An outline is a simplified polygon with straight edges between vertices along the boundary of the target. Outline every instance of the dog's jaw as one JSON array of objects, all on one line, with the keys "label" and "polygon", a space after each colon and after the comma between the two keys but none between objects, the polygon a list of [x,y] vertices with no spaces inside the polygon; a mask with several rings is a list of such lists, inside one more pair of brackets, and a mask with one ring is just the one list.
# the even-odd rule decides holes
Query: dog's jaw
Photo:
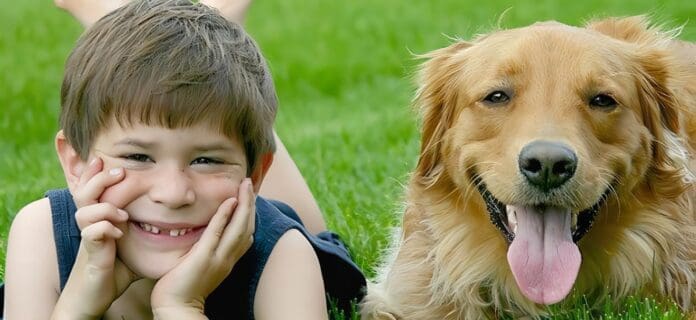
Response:
[{"label": "dog's jaw", "polygon": [[[485,183],[475,174],[472,179],[483,199],[489,214],[491,223],[499,230],[509,245],[514,240],[515,234],[512,226],[508,222],[510,213],[507,209],[508,204],[506,204],[497,199],[487,188]],[[573,214],[573,219],[577,219],[574,223],[574,229],[572,235],[573,241],[577,243],[588,233],[594,223],[596,217],[602,207],[605,203],[613,187],[608,187],[595,203],[590,207]],[[534,204],[537,206],[545,206],[542,204]]]},{"label": "dog's jaw", "polygon": [[581,256],[577,243],[591,229],[596,216],[608,197],[611,188],[608,188],[590,208],[578,212],[571,209],[541,204],[523,205],[506,204],[496,198],[487,188],[485,183],[477,175],[473,175],[473,179],[486,205],[491,223],[499,230],[509,245],[507,257],[510,268],[521,292],[533,302],[546,305],[557,303],[565,298],[573,287],[580,268]]}]

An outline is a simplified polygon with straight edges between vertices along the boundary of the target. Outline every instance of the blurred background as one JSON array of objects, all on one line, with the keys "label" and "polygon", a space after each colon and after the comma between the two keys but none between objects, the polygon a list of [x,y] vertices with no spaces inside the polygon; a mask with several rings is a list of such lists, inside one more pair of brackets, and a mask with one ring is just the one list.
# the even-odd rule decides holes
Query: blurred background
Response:
[{"label": "blurred background", "polygon": [[[304,175],[327,218],[329,226],[346,240],[358,264],[370,276],[393,227],[399,220],[403,186],[415,162],[418,150],[418,120],[409,103],[414,93],[413,74],[419,62],[414,56],[446,45],[457,37],[465,39],[494,29],[496,25],[506,28],[521,26],[545,19],[576,25],[594,17],[651,14],[654,20],[672,27],[684,26],[680,39],[696,40],[696,10],[696,1],[675,0],[665,1],[634,0],[628,1],[559,1],[541,0],[516,2],[459,0],[351,0],[347,1],[313,0],[259,0],[252,4],[246,23],[249,33],[256,39],[270,63],[281,103],[276,128]],[[53,138],[57,130],[60,86],[64,61],[83,29],[70,15],[56,8],[51,0],[4,1],[0,13],[0,248],[0,280],[4,273],[5,241],[11,219],[22,206],[41,197],[46,190],[66,186],[53,147]]]}]

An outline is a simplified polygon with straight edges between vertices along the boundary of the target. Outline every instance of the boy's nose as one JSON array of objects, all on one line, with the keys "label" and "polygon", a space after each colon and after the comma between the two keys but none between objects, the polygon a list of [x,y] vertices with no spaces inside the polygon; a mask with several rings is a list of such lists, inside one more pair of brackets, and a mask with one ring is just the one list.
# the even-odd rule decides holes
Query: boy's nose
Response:
[{"label": "boy's nose", "polygon": [[184,170],[175,167],[162,170],[153,178],[151,187],[149,191],[150,199],[154,202],[159,203],[169,208],[174,209],[182,207],[191,204],[195,201],[195,193],[192,187],[191,179]]}]

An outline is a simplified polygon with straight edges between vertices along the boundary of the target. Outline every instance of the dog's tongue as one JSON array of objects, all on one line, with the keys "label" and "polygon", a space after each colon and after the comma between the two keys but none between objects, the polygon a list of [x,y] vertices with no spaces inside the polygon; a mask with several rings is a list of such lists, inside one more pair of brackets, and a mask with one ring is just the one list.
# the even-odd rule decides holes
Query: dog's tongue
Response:
[{"label": "dog's tongue", "polygon": [[507,256],[510,267],[518,285],[524,295],[535,303],[549,305],[558,302],[567,296],[574,284],[581,262],[581,257],[578,247],[572,240],[571,225],[571,212],[567,209],[550,207],[543,209],[532,207],[507,206],[508,212],[516,211],[517,228],[514,240],[509,247]]}]

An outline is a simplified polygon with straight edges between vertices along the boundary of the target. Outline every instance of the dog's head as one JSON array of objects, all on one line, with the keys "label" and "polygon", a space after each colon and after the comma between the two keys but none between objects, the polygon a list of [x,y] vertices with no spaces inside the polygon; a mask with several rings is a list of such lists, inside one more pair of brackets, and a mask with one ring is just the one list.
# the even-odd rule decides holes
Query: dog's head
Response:
[{"label": "dog's head", "polygon": [[[422,140],[419,162],[414,176],[425,189],[446,180],[467,195],[472,194],[485,203],[491,223],[509,244],[507,255],[512,272],[522,293],[534,302],[548,304],[562,300],[574,285],[582,257],[577,244],[590,230],[597,215],[608,202],[629,199],[636,188],[647,186],[660,190],[666,198],[683,191],[679,169],[669,154],[679,143],[676,138],[679,131],[679,107],[667,84],[670,76],[670,60],[661,45],[667,41],[638,18],[597,22],[583,29],[552,22],[540,23],[524,28],[500,31],[481,36],[471,42],[459,42],[428,54],[420,74],[420,87],[415,100],[422,114]],[[473,187],[480,192],[468,192]]]}]

